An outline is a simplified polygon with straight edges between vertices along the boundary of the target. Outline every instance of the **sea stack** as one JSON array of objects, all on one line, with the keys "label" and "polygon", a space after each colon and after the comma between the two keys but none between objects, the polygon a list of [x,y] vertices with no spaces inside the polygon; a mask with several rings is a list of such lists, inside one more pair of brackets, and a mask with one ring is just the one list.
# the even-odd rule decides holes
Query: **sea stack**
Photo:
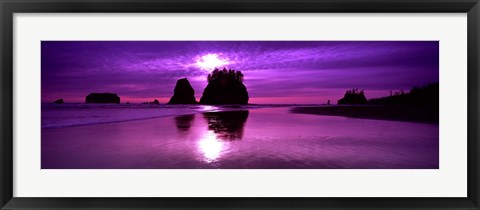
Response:
[{"label": "sea stack", "polygon": [[111,93],[91,93],[87,96],[86,97],[86,103],[120,103],[120,98],[117,94]]},{"label": "sea stack", "polygon": [[200,101],[201,104],[209,104],[213,105],[218,104],[248,104],[249,96],[246,88],[243,82],[244,75],[239,71],[223,69],[224,70],[215,69],[212,73],[208,75],[208,84],[204,91]]},{"label": "sea stack", "polygon": [[174,94],[171,98],[168,104],[197,104],[197,102],[195,96],[194,97],[195,92],[193,88],[190,84],[187,78],[182,78],[177,81],[174,90]]},{"label": "sea stack", "polygon": [[59,99],[57,100],[56,100],[52,103],[59,104],[64,104],[64,100],[63,99]]}]

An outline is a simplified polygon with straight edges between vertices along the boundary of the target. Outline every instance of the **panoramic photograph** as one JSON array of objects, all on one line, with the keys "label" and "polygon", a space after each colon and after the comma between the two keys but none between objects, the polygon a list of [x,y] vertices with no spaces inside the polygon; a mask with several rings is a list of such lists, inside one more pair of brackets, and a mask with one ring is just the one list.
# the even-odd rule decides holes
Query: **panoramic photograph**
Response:
[{"label": "panoramic photograph", "polygon": [[439,41],[41,41],[41,169],[439,169]]}]

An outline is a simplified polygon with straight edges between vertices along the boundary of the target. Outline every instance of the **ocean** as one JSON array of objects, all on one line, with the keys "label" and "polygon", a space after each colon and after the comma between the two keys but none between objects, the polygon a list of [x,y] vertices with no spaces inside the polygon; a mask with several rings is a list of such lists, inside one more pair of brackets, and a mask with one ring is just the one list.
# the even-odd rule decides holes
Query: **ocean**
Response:
[{"label": "ocean", "polygon": [[42,128],[54,128],[98,124],[118,122],[174,116],[202,113],[203,112],[215,112],[233,110],[243,110],[274,107],[285,107],[306,106],[293,104],[284,105],[280,104],[264,105],[225,105],[221,106],[199,105],[183,105],[153,104],[97,104],[75,103],[58,104],[48,103],[42,103],[41,112],[41,124]]},{"label": "ocean", "polygon": [[130,104],[42,104],[41,163],[42,169],[439,169],[439,125],[435,124],[352,118],[346,117],[291,113],[291,108],[300,105],[256,105],[234,106],[176,105]]}]

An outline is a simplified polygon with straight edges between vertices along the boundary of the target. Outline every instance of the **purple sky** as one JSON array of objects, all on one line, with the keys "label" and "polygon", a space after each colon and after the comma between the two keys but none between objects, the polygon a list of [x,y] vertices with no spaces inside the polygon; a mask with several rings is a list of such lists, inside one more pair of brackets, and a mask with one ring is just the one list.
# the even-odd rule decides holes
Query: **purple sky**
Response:
[{"label": "purple sky", "polygon": [[118,94],[123,102],[140,102],[158,100],[162,103],[166,103],[172,95],[176,80],[187,77],[195,90],[196,100],[200,98],[207,83],[205,79],[214,66],[231,68],[242,71],[250,97],[249,103],[325,103],[329,100],[334,103],[343,96],[345,90],[353,88],[364,89],[367,99],[389,95],[389,91],[409,90],[411,87],[439,81],[439,46],[437,41],[42,41],[41,55],[42,87],[42,102],[51,102],[62,97],[67,102],[84,102],[85,96],[92,92],[113,92]]}]

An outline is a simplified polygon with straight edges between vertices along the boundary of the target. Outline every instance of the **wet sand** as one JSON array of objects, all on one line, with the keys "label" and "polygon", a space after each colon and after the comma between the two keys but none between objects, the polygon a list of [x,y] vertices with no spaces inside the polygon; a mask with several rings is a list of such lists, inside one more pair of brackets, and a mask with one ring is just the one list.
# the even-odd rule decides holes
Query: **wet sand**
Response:
[{"label": "wet sand", "polygon": [[438,152],[438,140],[439,130],[438,125],[430,124],[349,118],[334,116],[295,114],[289,111],[290,108],[266,108],[240,111],[206,113],[93,125],[42,129],[41,162],[42,169],[420,169],[437,169],[439,165]]},{"label": "wet sand", "polygon": [[361,105],[355,106],[341,105],[339,106],[304,107],[296,107],[291,109],[291,113],[312,114],[317,115],[340,116],[355,118],[387,120],[411,122],[438,124],[439,122],[439,111],[438,107],[424,106],[393,106]]}]

